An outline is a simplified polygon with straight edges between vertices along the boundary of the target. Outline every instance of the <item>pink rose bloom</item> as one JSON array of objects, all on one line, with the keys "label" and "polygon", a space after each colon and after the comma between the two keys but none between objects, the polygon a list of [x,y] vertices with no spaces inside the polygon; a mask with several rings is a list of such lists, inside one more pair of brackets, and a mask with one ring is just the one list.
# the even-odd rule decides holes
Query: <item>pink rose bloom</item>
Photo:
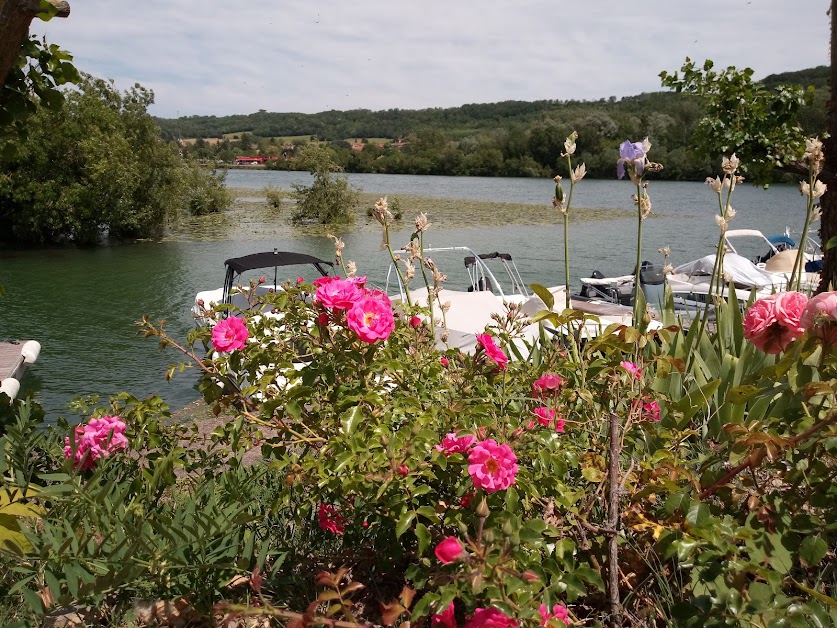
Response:
[{"label": "pink rose bloom", "polygon": [[768,354],[776,354],[784,351],[791,342],[802,334],[802,327],[800,321],[805,305],[797,296],[785,296],[799,293],[779,293],[756,301],[748,310],[743,321],[744,331],[744,337],[752,342],[757,347]]},{"label": "pink rose bloom", "polygon": [[362,292],[364,296],[376,298],[386,303],[391,305],[391,300],[388,295],[384,292],[380,290],[363,288]]},{"label": "pink rose bloom", "polygon": [[457,628],[456,624],[454,603],[452,601],[447,608],[442,613],[431,615],[431,627],[450,628]]},{"label": "pink rose bloom", "polygon": [[332,505],[320,504],[318,514],[318,525],[322,530],[331,532],[340,535],[344,534],[345,530],[345,518],[338,514],[336,508]]},{"label": "pink rose bloom", "polygon": [[464,549],[461,543],[456,537],[448,536],[442,542],[438,544],[434,551],[437,558],[444,564],[449,564],[459,559],[463,553]]},{"label": "pink rose bloom", "polygon": [[556,410],[545,407],[534,408],[533,412],[537,417],[537,422],[544,426],[548,426],[551,422],[555,420],[556,416]]},{"label": "pink rose bloom", "polygon": [[557,395],[566,383],[565,379],[552,373],[548,373],[543,375],[532,384],[533,396],[536,398],[541,398],[552,395]]},{"label": "pink rose bloom", "polygon": [[448,367],[449,365],[449,360],[445,356],[441,356],[443,357],[440,357],[440,363],[443,365],[441,366]]},{"label": "pink rose bloom", "polygon": [[774,310],[777,322],[797,335],[802,335],[805,330],[804,326],[800,322],[802,316],[808,302],[807,296],[798,292],[783,292],[776,295]]},{"label": "pink rose bloom", "polygon": [[565,606],[558,604],[554,605],[551,613],[549,613],[548,609],[544,603],[539,607],[539,612],[542,618],[540,625],[545,627],[550,620],[553,619],[561,620],[565,625],[570,625],[571,622],[568,616],[568,611]]},{"label": "pink rose bloom", "polygon": [[436,450],[444,453],[446,457],[456,453],[466,453],[476,441],[475,437],[471,435],[467,435],[460,437],[457,436],[458,431],[453,433],[448,433],[442,441],[440,445],[435,446]]},{"label": "pink rose bloom", "polygon": [[481,488],[490,493],[506,489],[514,484],[515,478],[518,471],[517,458],[509,446],[505,444],[499,445],[492,438],[478,443],[473,447],[468,458],[469,462],[468,471],[475,486]]},{"label": "pink rose bloom", "polygon": [[74,444],[69,437],[65,437],[64,455],[66,459],[73,458],[73,468],[84,470],[91,469],[99,458],[105,457],[127,448],[128,441],[124,434],[127,425],[117,416],[105,416],[97,419],[92,419],[85,425],[76,426],[74,430]]},{"label": "pink rose bloom", "polygon": [[230,352],[244,347],[249,336],[248,330],[245,324],[240,318],[234,316],[230,316],[216,323],[212,330],[212,343],[216,350],[220,352]]},{"label": "pink rose bloom", "polygon": [[473,616],[469,618],[465,625],[465,628],[519,628],[520,622],[507,616],[499,610],[495,608],[476,608]]},{"label": "pink rose bloom", "polygon": [[316,279],[311,283],[315,287],[319,287],[325,285],[334,281],[339,281],[341,277],[335,276],[324,276]]},{"label": "pink rose bloom", "polygon": [[345,280],[349,281],[355,284],[360,288],[362,288],[366,285],[367,281],[367,276],[358,276],[354,277],[350,277]]},{"label": "pink rose bloom", "polygon": [[409,468],[405,465],[401,465],[397,468],[398,472],[401,476],[407,476],[409,473]]},{"label": "pink rose bloom", "polygon": [[649,418],[656,422],[660,422],[660,407],[657,401],[650,401],[652,402],[642,403],[642,414],[643,418]]},{"label": "pink rose bloom", "polygon": [[814,296],[808,302],[801,318],[801,323],[804,328],[811,330],[829,346],[837,345],[837,292],[825,292]]},{"label": "pink rose bloom", "polygon": [[492,336],[488,334],[477,334],[476,337],[477,341],[481,346],[486,356],[497,365],[498,369],[505,370],[508,363],[508,358],[502,350],[496,345]]},{"label": "pink rose bloom", "polygon": [[642,375],[642,369],[638,367],[635,363],[628,361],[620,361],[620,366],[633,375],[635,379],[641,379]]},{"label": "pink rose bloom", "polygon": [[422,323],[421,319],[417,316],[412,316],[409,322],[410,326],[414,328],[418,328],[421,324]]},{"label": "pink rose bloom", "polygon": [[368,296],[360,298],[348,311],[346,317],[348,327],[354,331],[361,340],[368,343],[373,343],[379,340],[384,340],[389,337],[395,326],[392,308],[390,304],[375,297]]},{"label": "pink rose bloom", "polygon": [[337,277],[323,277],[314,282],[317,286],[314,297],[314,300],[326,307],[335,310],[346,310],[350,308],[363,297],[362,292],[356,283],[350,280],[344,280]]},{"label": "pink rose bloom", "polygon": [[558,433],[564,433],[564,428],[566,424],[566,421],[561,419],[556,419],[555,424],[555,431]]}]

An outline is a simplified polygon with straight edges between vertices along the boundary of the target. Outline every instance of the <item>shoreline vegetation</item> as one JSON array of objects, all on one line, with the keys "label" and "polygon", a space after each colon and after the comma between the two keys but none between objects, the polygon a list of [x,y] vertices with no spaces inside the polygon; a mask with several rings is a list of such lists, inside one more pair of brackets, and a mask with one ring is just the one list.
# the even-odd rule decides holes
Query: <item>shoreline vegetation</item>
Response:
[{"label": "shoreline vegetation", "polygon": [[[261,230],[269,236],[279,233],[289,233],[295,236],[314,236],[351,231],[355,233],[376,232],[381,228],[376,220],[366,213],[383,194],[367,192],[359,192],[359,201],[353,211],[354,223],[326,225],[318,224],[291,225],[289,221],[293,201],[288,190],[271,188],[282,199],[278,209],[269,203],[264,190],[253,190],[241,188],[227,188],[234,200],[226,211],[188,218],[172,226],[163,240],[189,239],[202,240],[213,239],[219,227],[238,229],[251,234]],[[397,229],[411,230],[413,217],[421,212],[433,217],[434,229],[451,229],[476,226],[535,225],[556,223],[556,209],[551,205],[440,198],[400,194],[389,197],[390,201],[397,198],[404,215],[393,225]],[[579,208],[571,215],[571,222],[603,221],[630,218],[635,214],[631,209]]]}]

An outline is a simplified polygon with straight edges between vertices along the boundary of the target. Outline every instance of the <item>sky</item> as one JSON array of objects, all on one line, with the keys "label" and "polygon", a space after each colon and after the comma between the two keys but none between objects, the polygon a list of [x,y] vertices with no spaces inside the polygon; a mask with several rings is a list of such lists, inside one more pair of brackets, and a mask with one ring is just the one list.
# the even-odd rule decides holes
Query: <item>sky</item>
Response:
[{"label": "sky", "polygon": [[687,56],[700,63],[711,58],[717,66],[753,67],[755,77],[829,64],[827,0],[559,0],[282,0],[274,2],[199,0],[71,0],[71,17],[33,23],[32,31],[67,50],[80,70],[115,82],[122,90],[138,82],[156,93],[149,113],[161,117],[244,114],[258,111],[311,113],[328,110],[452,107],[509,100],[593,100],[661,90],[659,72],[678,70]]}]

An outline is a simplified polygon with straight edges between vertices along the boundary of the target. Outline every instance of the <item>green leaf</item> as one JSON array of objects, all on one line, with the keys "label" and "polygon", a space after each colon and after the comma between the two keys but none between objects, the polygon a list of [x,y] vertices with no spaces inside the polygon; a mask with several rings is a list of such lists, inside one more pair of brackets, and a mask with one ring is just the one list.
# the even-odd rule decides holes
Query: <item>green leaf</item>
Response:
[{"label": "green leaf", "polygon": [[706,522],[710,515],[709,507],[705,503],[698,501],[694,501],[690,505],[686,518],[688,524],[693,527],[700,527]]},{"label": "green leaf", "polygon": [[827,242],[825,247],[825,250],[829,250],[833,248],[837,247],[837,236],[832,236]]},{"label": "green leaf", "polygon": [[361,406],[355,406],[344,412],[341,418],[341,423],[343,427],[343,431],[347,436],[353,433],[362,418]]},{"label": "green leaf", "polygon": [[529,286],[532,290],[544,303],[549,310],[553,310],[554,304],[554,296],[549,290],[549,289],[540,284],[534,283]]},{"label": "green leaf", "polygon": [[828,550],[828,544],[818,535],[816,536],[808,536],[802,542],[799,548],[799,556],[804,561],[807,566],[813,566],[819,563],[825,556]]},{"label": "green leaf", "polygon": [[419,555],[423,555],[430,545],[431,537],[428,528],[422,523],[416,523],[415,532],[418,542],[418,546],[417,550]]},{"label": "green leaf", "polygon": [[396,537],[402,536],[409,528],[416,515],[415,511],[411,510],[408,510],[402,514],[398,521],[396,525]]},{"label": "green leaf", "polygon": [[599,483],[604,477],[604,473],[599,469],[595,467],[586,467],[582,469],[582,476],[589,482],[595,483]]}]

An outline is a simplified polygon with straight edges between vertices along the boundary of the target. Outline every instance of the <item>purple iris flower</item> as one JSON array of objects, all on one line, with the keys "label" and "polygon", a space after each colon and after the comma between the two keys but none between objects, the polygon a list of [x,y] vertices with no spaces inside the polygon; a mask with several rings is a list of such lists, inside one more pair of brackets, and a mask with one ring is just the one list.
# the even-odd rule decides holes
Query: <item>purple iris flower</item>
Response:
[{"label": "purple iris flower", "polygon": [[620,145],[620,158],[617,163],[617,175],[620,180],[625,176],[625,164],[632,161],[636,169],[636,173],[641,176],[644,169],[645,154],[642,142],[631,142],[627,140]]}]

